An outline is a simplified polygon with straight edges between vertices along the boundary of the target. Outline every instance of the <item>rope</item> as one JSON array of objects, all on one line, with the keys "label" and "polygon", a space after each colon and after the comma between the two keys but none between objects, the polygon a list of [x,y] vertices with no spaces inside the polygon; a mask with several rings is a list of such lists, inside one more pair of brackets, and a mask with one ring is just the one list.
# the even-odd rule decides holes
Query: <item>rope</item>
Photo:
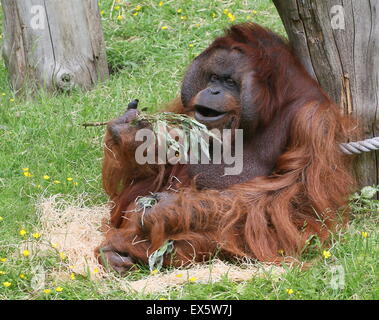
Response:
[{"label": "rope", "polygon": [[366,139],[361,141],[345,143],[340,144],[341,150],[342,148],[343,153],[350,155],[356,154],[360,154],[363,152],[367,152],[374,151],[379,149],[379,137],[373,137],[375,138]]}]

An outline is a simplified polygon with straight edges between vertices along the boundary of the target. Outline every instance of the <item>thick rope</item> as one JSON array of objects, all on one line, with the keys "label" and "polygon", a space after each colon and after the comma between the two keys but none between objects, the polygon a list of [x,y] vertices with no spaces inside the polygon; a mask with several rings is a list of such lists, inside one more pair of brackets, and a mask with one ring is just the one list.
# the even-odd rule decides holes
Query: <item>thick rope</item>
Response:
[{"label": "thick rope", "polygon": [[379,137],[373,137],[375,138],[366,139],[361,141],[345,143],[340,144],[341,150],[342,148],[343,153],[350,155],[356,154],[360,154],[363,152],[367,152],[374,151],[379,149]]}]

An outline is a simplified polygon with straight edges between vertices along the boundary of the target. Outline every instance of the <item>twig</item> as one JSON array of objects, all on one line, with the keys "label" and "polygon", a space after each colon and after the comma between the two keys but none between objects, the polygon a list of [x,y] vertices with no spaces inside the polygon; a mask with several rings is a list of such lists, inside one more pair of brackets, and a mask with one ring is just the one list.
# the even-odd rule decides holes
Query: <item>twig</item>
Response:
[{"label": "twig", "polygon": [[110,122],[106,121],[108,122],[100,122],[86,123],[80,124],[86,128],[88,127],[103,126],[108,124]]}]

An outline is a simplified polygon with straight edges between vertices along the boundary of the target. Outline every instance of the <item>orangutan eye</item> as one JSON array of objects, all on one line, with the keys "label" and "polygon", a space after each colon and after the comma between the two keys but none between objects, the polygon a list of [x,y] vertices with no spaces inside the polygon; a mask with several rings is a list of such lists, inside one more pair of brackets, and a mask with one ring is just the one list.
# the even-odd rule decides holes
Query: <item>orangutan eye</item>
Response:
[{"label": "orangutan eye", "polygon": [[212,74],[210,78],[210,81],[213,82],[217,81],[218,80],[218,76],[216,74]]},{"label": "orangutan eye", "polygon": [[233,87],[237,84],[236,83],[233,79],[229,78],[227,78],[226,77],[225,82],[228,86]]}]

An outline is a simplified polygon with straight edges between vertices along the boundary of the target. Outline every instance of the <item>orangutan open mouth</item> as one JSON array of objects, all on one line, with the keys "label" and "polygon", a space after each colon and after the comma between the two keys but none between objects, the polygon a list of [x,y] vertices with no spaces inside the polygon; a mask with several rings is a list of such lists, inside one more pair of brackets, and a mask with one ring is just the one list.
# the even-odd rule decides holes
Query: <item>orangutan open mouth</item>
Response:
[{"label": "orangutan open mouth", "polygon": [[205,106],[199,105],[195,105],[195,119],[199,121],[212,122],[218,120],[224,117],[227,113],[228,112],[221,112],[211,108]]}]

